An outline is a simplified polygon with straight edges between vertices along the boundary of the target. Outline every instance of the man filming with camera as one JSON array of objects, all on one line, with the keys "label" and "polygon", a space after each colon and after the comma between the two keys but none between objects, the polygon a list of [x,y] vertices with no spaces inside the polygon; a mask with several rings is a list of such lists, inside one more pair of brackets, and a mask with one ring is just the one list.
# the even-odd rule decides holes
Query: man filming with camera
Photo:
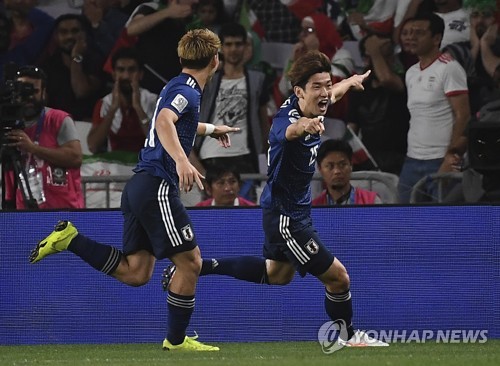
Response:
[{"label": "man filming with camera", "polygon": [[[7,172],[5,179],[5,187],[6,193],[3,207],[21,209],[29,208],[20,189],[27,191],[25,185],[26,180],[37,207],[45,209],[62,208],[84,208],[84,203],[81,186],[80,169],[82,162],[82,151],[73,119],[64,111],[45,107],[46,77],[44,72],[40,68],[29,66],[23,66],[16,72],[15,81],[23,86],[32,86],[31,95],[23,94],[18,102],[22,105],[22,118],[24,122],[24,128],[15,128],[6,133],[6,144],[8,148],[17,149],[20,153],[20,161],[26,173],[23,177],[12,172]],[[16,195],[12,193],[16,186]]]}]

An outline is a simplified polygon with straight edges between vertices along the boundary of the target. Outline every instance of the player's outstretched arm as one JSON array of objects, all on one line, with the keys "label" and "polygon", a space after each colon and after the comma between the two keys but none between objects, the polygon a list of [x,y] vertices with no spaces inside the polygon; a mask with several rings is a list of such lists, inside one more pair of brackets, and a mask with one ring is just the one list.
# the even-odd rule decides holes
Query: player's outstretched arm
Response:
[{"label": "player's outstretched arm", "polygon": [[286,130],[285,135],[286,139],[289,141],[302,137],[308,134],[317,134],[321,135],[324,131],[323,119],[321,115],[320,117],[312,118],[302,117],[295,122],[289,125]]},{"label": "player's outstretched arm", "polygon": [[209,136],[218,139],[220,145],[225,148],[230,147],[230,140],[229,133],[232,133],[240,131],[240,128],[225,126],[227,125],[215,125],[206,123],[198,122],[197,135]]},{"label": "player's outstretched arm", "polygon": [[371,71],[372,70],[368,70],[368,71],[360,75],[356,74],[333,85],[332,90],[332,95],[331,102],[334,103],[343,97],[350,89],[359,90],[364,90],[364,86],[362,84],[366,78],[370,75]]}]

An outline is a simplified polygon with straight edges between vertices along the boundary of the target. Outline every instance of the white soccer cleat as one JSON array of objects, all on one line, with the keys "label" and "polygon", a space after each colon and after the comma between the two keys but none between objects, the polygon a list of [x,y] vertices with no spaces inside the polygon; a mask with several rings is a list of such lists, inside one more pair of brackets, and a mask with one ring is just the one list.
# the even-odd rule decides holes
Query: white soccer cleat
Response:
[{"label": "white soccer cleat", "polygon": [[338,337],[338,344],[342,346],[349,347],[384,347],[389,346],[389,344],[371,337],[363,331],[358,330],[348,341],[343,340]]}]

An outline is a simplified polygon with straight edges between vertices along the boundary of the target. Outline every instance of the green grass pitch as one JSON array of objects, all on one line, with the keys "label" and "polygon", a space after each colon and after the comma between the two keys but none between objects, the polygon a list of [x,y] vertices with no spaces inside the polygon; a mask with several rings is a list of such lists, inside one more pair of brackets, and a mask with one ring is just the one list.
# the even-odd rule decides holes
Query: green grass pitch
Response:
[{"label": "green grass pitch", "polygon": [[429,341],[425,343],[394,343],[390,347],[368,348],[346,348],[329,355],[325,355],[317,342],[230,343],[216,344],[221,347],[221,352],[202,352],[186,353],[162,351],[161,344],[125,344],[69,345],[7,346],[0,346],[0,365],[69,365],[73,366],[118,365],[122,366],[133,365],[156,366],[154,365],[197,366],[213,365],[218,366],[228,365],[241,366],[248,365],[252,366],[263,365],[305,366],[314,365],[343,366],[378,365],[393,366],[406,365],[424,366],[445,365],[491,365],[500,366],[500,340],[490,340],[482,344],[446,344]]}]

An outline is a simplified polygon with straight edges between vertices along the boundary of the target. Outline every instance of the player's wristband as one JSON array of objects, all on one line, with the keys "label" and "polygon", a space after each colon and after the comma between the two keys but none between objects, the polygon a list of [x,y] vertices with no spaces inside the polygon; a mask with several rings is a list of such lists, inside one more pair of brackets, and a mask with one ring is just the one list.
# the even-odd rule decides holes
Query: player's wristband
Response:
[{"label": "player's wristband", "polygon": [[205,123],[205,131],[204,136],[208,136],[212,134],[215,130],[215,125],[207,123]]}]

